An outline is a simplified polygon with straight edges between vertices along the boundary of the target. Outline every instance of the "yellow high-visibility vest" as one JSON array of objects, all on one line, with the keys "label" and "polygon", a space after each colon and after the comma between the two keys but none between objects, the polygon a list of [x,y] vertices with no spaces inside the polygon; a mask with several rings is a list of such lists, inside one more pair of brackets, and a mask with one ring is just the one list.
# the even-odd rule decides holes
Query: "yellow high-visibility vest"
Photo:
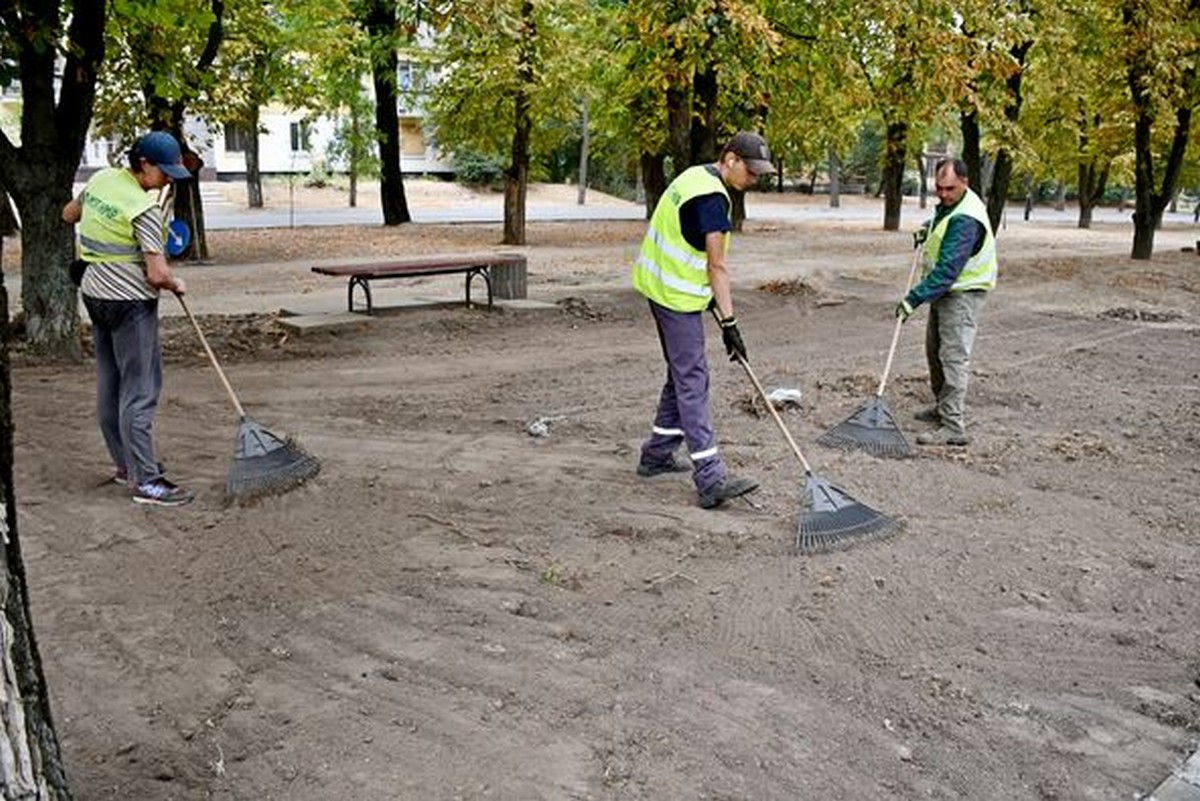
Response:
[{"label": "yellow high-visibility vest", "polygon": [[[700,196],[717,193],[722,194],[729,208],[729,197],[724,183],[703,164],[686,169],[669,186],[657,205],[642,243],[639,255],[632,268],[632,282],[635,289],[653,302],[674,311],[691,312],[705,310],[712,299],[706,252],[693,247],[683,236],[679,211],[687,201]],[[730,236],[726,233],[724,246],[728,248]]]}]

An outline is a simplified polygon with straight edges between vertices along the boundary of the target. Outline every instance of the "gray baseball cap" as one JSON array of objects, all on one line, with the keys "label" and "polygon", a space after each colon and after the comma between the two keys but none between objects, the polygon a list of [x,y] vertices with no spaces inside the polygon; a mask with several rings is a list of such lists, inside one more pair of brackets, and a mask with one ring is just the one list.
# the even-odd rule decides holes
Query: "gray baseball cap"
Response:
[{"label": "gray baseball cap", "polygon": [[746,164],[749,170],[756,175],[771,173],[775,170],[767,143],[759,134],[749,131],[741,131],[734,135],[725,147],[723,152],[732,152],[741,158]]}]

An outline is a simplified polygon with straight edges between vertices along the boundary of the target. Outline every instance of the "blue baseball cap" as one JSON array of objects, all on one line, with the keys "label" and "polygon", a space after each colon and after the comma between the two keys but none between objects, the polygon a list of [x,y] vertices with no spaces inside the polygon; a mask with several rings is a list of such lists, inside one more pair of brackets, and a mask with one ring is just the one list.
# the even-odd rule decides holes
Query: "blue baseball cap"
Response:
[{"label": "blue baseball cap", "polygon": [[133,156],[143,158],[157,166],[167,175],[173,179],[179,180],[191,178],[191,173],[183,166],[181,148],[174,136],[163,131],[153,131],[140,137],[130,151]]}]

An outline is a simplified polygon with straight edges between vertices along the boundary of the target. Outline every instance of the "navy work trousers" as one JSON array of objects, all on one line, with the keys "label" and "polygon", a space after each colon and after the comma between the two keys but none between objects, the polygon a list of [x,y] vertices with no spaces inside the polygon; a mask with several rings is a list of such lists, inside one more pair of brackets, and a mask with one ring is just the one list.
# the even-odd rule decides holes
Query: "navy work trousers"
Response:
[{"label": "navy work trousers", "polygon": [[718,453],[709,404],[709,376],[706,358],[703,316],[699,311],[689,313],[672,311],[651,301],[649,305],[656,324],[667,369],[666,380],[661,393],[650,437],[642,444],[641,459],[643,464],[660,464],[670,459],[681,442],[685,442],[693,465],[693,481],[701,493],[726,476],[726,468]]}]

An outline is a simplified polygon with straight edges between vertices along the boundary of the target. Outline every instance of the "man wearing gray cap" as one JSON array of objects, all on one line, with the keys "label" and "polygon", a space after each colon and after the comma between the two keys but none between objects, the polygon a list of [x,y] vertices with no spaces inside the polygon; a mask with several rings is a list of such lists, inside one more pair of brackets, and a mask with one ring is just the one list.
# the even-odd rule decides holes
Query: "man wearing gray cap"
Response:
[{"label": "man wearing gray cap", "polygon": [[[715,163],[688,167],[673,180],[657,204],[632,271],[633,288],[647,298],[668,370],[649,438],[643,443],[637,473],[644,477],[691,470],[701,508],[711,508],[757,489],[759,483],[750,477],[731,477],[719,453],[709,407],[709,375],[706,361],[703,312],[711,308],[718,313],[724,346],[730,358],[746,357],[746,349],[737,326],[725,257],[732,229],[729,188],[744,192],[761,175],[774,171],[768,146],[760,135],[745,130],[736,134],[724,147]],[[675,452],[685,442],[691,465],[678,459]]]},{"label": "man wearing gray cap", "polygon": [[163,211],[150,192],[163,189],[173,181],[192,177],[183,165],[180,145],[171,134],[158,130],[141,136],[128,153],[128,165],[100,170],[89,181],[80,195],[65,205],[61,216],[67,224],[79,223],[80,254],[86,267],[79,286],[91,321],[97,369],[97,418],[116,472],[112,482],[131,488],[134,502],[174,507],[192,501],[193,495],[166,478],[153,450],[152,428],[162,384],[162,366],[157,302],[161,289],[184,295],[185,281],[174,275],[165,258],[165,223]]}]

